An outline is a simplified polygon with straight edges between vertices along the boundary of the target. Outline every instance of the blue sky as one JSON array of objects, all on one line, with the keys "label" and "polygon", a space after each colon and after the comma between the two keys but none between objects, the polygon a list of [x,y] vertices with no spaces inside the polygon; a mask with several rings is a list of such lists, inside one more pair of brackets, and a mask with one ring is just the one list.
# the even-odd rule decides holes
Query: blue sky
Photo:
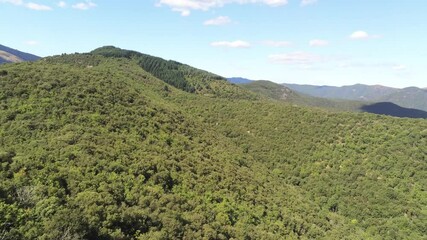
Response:
[{"label": "blue sky", "polygon": [[241,77],[270,80],[275,82],[325,85],[376,84],[397,87],[406,87],[410,86],[427,87],[427,1],[423,0],[150,0],[131,1],[69,0],[62,1],[40,0],[0,0],[0,44],[42,56],[79,52],[87,52],[104,45],[112,45],[178,61],[228,77]]}]

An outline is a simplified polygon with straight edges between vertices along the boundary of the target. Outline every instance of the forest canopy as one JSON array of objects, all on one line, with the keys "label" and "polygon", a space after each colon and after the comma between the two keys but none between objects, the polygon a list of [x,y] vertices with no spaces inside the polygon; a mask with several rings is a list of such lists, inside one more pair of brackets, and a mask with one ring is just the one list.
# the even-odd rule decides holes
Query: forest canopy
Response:
[{"label": "forest canopy", "polygon": [[0,239],[284,239],[423,239],[427,234],[427,121],[422,119],[402,119],[363,113],[332,112],[268,100],[228,82],[219,76],[179,63],[107,46],[86,54],[76,54],[51,57],[32,63],[0,65],[0,87]]}]

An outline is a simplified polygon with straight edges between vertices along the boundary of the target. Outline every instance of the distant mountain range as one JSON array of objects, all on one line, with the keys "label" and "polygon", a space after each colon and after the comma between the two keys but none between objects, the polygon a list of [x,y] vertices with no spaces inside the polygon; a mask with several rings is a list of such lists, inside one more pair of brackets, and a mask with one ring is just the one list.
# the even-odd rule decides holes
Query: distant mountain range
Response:
[{"label": "distant mountain range", "polygon": [[246,78],[236,77],[230,77],[232,78],[227,78],[228,81],[235,84],[244,84],[249,83],[254,81]]},{"label": "distant mountain range", "polygon": [[374,102],[390,102],[406,108],[421,109],[419,110],[427,111],[427,90],[415,87],[411,87],[400,89],[377,85],[369,85],[357,84],[355,85],[338,87],[330,86],[300,85],[298,84],[282,84],[293,90],[312,96],[333,99],[360,100]]},{"label": "distant mountain range", "polygon": [[[267,98],[291,103],[299,106],[318,107],[332,110],[345,111],[365,112],[398,117],[419,118],[427,118],[427,111],[416,109],[403,107],[388,101],[382,101],[378,102],[372,101],[368,101],[340,99],[336,99],[317,97],[295,91],[286,86],[268,81],[261,80],[259,81],[250,81],[249,83],[241,84],[241,87],[261,95]],[[413,94],[414,98],[408,97],[403,97],[407,95],[401,95],[402,90],[390,95],[390,99],[396,99],[396,101],[401,99],[411,101],[412,101],[423,94]],[[424,90],[416,88],[412,90],[416,93]],[[421,107],[423,103],[416,103]]]},{"label": "distant mountain range", "polygon": [[385,102],[392,102],[404,107],[413,108],[422,110],[427,111],[427,90],[425,87],[424,89],[413,87],[408,87],[410,88],[399,89],[398,91],[388,95],[382,97],[378,100]]},{"label": "distant mountain range", "polygon": [[334,86],[321,86],[311,85],[289,84],[285,83],[284,85],[296,91],[313,96],[317,97],[337,99],[357,100],[370,101],[376,101],[385,96],[395,93],[399,91],[399,89],[378,85],[368,85],[358,84],[347,86],[338,87]]},{"label": "distant mountain range", "polygon": [[13,63],[29,61],[35,61],[39,59],[40,59],[40,57],[35,55],[19,51],[20,50],[13,49],[0,44],[0,64],[7,63]]},{"label": "distant mountain range", "polygon": [[[347,86],[338,87],[334,86],[322,86],[312,85],[290,84],[284,83],[282,85],[296,92],[300,97],[303,96],[304,101],[307,105],[324,107],[323,105],[338,107],[330,103],[337,103],[338,100],[343,100],[360,101],[364,104],[370,103],[389,102],[405,108],[427,111],[427,88],[410,87],[401,89],[378,85],[370,85],[358,84]],[[235,77],[227,79],[231,82],[237,84],[243,84],[248,88],[255,88],[259,83],[254,86],[247,86],[247,84],[255,82],[253,80]],[[315,97],[316,100],[312,99],[307,102],[308,97]],[[323,99],[334,100],[334,101],[326,101]],[[343,101],[338,101],[343,105]],[[343,108],[348,109],[348,105]],[[269,85],[269,89],[273,86]],[[273,87],[278,89],[278,86]],[[349,105],[354,105],[354,102]]]}]

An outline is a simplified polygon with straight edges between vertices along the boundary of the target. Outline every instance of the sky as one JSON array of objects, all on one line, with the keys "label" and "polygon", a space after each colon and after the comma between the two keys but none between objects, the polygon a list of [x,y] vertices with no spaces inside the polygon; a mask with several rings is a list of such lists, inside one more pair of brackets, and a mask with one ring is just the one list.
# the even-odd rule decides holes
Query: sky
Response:
[{"label": "sky", "polygon": [[63,1],[41,0],[0,0],[0,44],[44,57],[64,53],[87,52],[102,46],[111,45],[177,61],[227,77],[241,77],[257,80],[268,80],[280,83],[290,83],[338,86],[356,84],[382,85],[401,88],[412,86],[427,88],[427,0],[137,0],[67,0]]}]

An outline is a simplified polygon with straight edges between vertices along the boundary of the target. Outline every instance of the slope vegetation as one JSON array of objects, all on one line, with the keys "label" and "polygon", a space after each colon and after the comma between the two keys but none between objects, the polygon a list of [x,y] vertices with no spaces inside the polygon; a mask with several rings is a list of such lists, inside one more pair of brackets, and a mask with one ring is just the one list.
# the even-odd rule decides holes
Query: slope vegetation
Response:
[{"label": "slope vegetation", "polygon": [[[172,63],[183,74],[186,86],[195,87],[193,91],[172,82],[167,73],[176,69],[163,66],[155,70],[141,63],[145,55],[107,57],[98,53],[94,54],[67,55],[47,58],[32,64],[24,63],[0,66],[0,71],[8,72],[0,77],[0,232],[4,239],[292,239],[420,239],[427,234],[426,212],[427,122],[423,120],[397,119],[368,114],[330,113],[313,109],[296,107],[276,101],[265,100],[223,80],[188,66]],[[129,52],[115,49],[122,54]]]},{"label": "slope vegetation", "polygon": [[241,87],[248,90],[259,94],[268,98],[282,101],[294,104],[294,105],[314,107],[323,108],[330,110],[347,111],[351,111],[360,112],[362,106],[366,103],[359,101],[341,100],[333,99],[329,99],[311,96],[296,92],[287,87],[280,84],[275,83],[268,81],[262,80],[260,81],[254,81],[250,83],[239,85]]}]

